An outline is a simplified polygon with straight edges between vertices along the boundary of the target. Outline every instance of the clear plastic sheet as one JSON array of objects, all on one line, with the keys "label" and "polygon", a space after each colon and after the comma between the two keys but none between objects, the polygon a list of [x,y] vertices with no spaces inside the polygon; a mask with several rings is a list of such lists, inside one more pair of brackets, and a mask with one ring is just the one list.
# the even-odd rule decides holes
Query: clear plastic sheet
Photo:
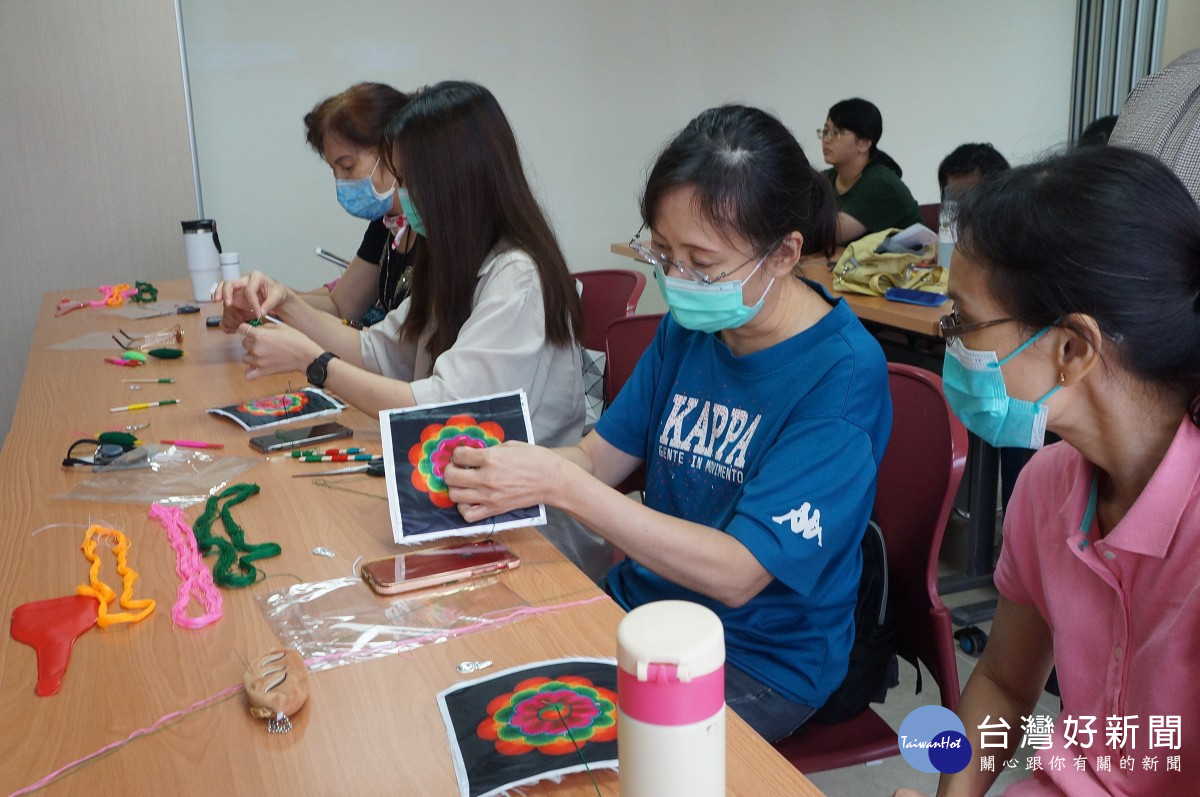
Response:
[{"label": "clear plastic sheet", "polygon": [[518,619],[504,617],[530,605],[495,577],[471,580],[450,586],[394,596],[378,596],[358,577],[347,577],[295,585],[285,590],[257,597],[265,617],[284,645],[297,650],[313,672],[359,661],[395,654]]},{"label": "clear plastic sheet", "polygon": [[112,464],[97,471],[70,490],[54,497],[77,500],[151,504],[161,503],[185,508],[202,502],[237,481],[240,475],[258,463],[257,459],[233,456],[217,456],[202,450],[148,444],[132,450]]},{"label": "clear plastic sheet", "polygon": [[111,352],[114,356],[122,351],[118,344],[113,340],[112,335],[116,331],[115,327],[112,332],[92,331],[66,341],[60,342],[47,347],[52,350],[66,350],[70,351],[87,350],[97,350]]}]

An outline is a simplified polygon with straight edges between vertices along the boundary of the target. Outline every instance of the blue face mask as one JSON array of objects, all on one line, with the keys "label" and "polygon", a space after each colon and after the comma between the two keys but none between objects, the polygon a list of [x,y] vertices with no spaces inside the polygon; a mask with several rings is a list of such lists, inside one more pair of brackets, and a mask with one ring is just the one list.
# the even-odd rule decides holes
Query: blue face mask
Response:
[{"label": "blue face mask", "polygon": [[417,234],[425,237],[426,233],[423,221],[416,208],[407,190],[403,188],[399,188],[398,195],[403,212],[411,229]]},{"label": "blue face mask", "polygon": [[371,175],[357,180],[339,179],[335,181],[338,202],[346,211],[355,217],[370,220],[380,219],[389,213],[392,207],[392,194],[395,184],[381,195],[374,188],[372,178],[379,165],[378,159]]},{"label": "blue face mask", "polygon": [[1048,325],[1002,360],[998,360],[994,351],[968,350],[957,337],[946,343],[942,378],[944,392],[950,408],[970,431],[992,446],[1037,449],[1043,446],[1048,411],[1044,402],[1062,387],[1060,383],[1034,402],[1014,398],[1008,395],[1000,367],[1034,343],[1049,330]]},{"label": "blue face mask", "polygon": [[740,281],[726,281],[703,284],[680,278],[665,276],[660,268],[654,268],[655,279],[675,321],[685,328],[696,331],[714,333],[722,330],[740,327],[752,319],[761,310],[767,294],[775,281],[773,277],[759,300],[752,306],[744,305],[743,286],[765,261],[765,255],[746,278]]}]

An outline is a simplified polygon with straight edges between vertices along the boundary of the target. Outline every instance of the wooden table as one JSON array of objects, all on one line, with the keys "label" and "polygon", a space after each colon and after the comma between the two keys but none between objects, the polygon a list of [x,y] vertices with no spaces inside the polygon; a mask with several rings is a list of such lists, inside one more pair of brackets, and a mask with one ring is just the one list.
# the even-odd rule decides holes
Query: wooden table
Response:
[{"label": "wooden table", "polygon": [[[258,457],[245,443],[250,435],[202,410],[301,385],[299,376],[243,380],[239,338],[203,328],[203,314],[134,321],[91,308],[54,318],[55,294],[45,296],[13,424],[0,456],[0,492],[5,550],[0,560],[0,605],[6,621],[19,604],[72,594],[86,578],[86,562],[78,547],[91,520],[123,530],[132,541],[129,564],[141,574],[133,594],[158,600],[158,609],[142,623],[89,630],[77,642],[59,694],[37,698],[34,650],[0,634],[0,793],[21,789],[70,762],[242,681],[243,657],[279,646],[254,598],[292,585],[350,575],[354,559],[394,553],[382,480],[354,482],[370,496],[329,489],[288,477],[305,466],[276,458],[253,467],[241,480],[259,483],[263,491],[232,512],[251,540],[281,542],[283,555],[259,563],[268,578],[249,588],[223,592],[225,618],[202,630],[176,629],[169,617],[177,586],[172,548],[144,504],[94,503],[53,498],[90,474],[59,466],[68,443],[121,423],[151,420],[141,439],[183,438],[225,442],[225,454]],[[264,722],[250,717],[241,693],[196,711],[64,774],[40,793],[322,795],[356,792],[421,795],[458,793],[435,693],[464,678],[454,668],[461,661],[493,659],[494,671],[536,660],[577,655],[615,656],[615,630],[623,612],[604,598],[584,606],[543,614],[396,655],[311,674],[311,697],[287,735],[268,735]],[[528,606],[551,606],[602,594],[535,530],[506,531],[503,539],[522,555],[523,565],[501,579]],[[728,793],[814,795],[820,792],[730,711],[728,729]],[[51,351],[48,346],[98,330],[139,334],[179,322],[186,331],[186,357],[133,370],[104,364],[101,350]],[[355,441],[378,447],[378,421],[352,409],[338,419],[355,429]],[[526,793],[584,795],[596,793],[585,773]],[[113,415],[108,407],[177,396],[183,404]],[[121,379],[173,375],[178,382],[129,392]],[[619,793],[615,773],[596,773],[603,794]],[[164,297],[186,298],[185,280],[162,285]],[[105,552],[101,574],[109,584],[117,584],[114,560]],[[312,554],[319,545],[336,552],[335,559]],[[95,291],[82,290],[64,294],[81,298]]]},{"label": "wooden table", "polygon": [[[891,301],[883,298],[858,294],[835,292],[832,286],[832,274],[824,257],[807,257],[801,263],[801,272],[807,278],[824,286],[832,295],[842,297],[861,320],[878,324],[929,338],[940,338],[939,320],[948,310],[948,304],[941,307],[925,307]],[[610,244],[610,250],[615,254],[641,261],[628,244],[619,242]]]}]

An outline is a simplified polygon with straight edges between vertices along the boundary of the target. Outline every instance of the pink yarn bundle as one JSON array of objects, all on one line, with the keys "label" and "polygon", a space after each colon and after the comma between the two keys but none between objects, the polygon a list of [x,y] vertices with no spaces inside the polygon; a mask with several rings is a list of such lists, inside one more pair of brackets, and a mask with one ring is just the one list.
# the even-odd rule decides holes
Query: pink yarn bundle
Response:
[{"label": "pink yarn bundle", "polygon": [[[204,565],[190,527],[185,520],[182,510],[177,507],[155,503],[151,507],[148,514],[163,525],[176,555],[176,571],[181,581],[171,615],[175,625],[191,629],[197,629],[207,626],[223,616],[223,606],[221,594],[214,584],[212,574]],[[205,609],[204,613],[196,617],[188,616],[185,610],[192,597]]]}]

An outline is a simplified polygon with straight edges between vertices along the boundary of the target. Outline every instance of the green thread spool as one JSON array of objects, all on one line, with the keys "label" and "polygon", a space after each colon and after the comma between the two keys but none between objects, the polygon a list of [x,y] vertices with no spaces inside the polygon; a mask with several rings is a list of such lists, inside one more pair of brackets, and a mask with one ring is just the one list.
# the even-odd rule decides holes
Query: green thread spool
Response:
[{"label": "green thread spool", "polygon": [[135,447],[137,443],[137,438],[132,434],[124,432],[103,432],[98,435],[96,439],[103,443],[112,443],[121,446],[126,452]]},{"label": "green thread spool", "polygon": [[[243,502],[260,491],[258,484],[233,484],[218,494],[209,497],[203,513],[195,522],[192,529],[200,552],[203,556],[217,549],[218,558],[213,567],[213,579],[217,585],[229,588],[237,588],[249,586],[257,580],[258,570],[251,562],[281,554],[281,547],[273,542],[250,544],[245,541],[244,531],[233,519],[230,513],[232,507]],[[218,516],[230,540],[212,535],[212,523]],[[240,573],[232,572],[235,562]],[[222,499],[227,499],[224,504],[220,504]],[[239,559],[238,552],[243,554]]]},{"label": "green thread spool", "polygon": [[142,303],[148,303],[157,301],[158,295],[158,290],[152,283],[139,281],[135,281],[135,286],[138,292],[131,298],[133,302]]}]

